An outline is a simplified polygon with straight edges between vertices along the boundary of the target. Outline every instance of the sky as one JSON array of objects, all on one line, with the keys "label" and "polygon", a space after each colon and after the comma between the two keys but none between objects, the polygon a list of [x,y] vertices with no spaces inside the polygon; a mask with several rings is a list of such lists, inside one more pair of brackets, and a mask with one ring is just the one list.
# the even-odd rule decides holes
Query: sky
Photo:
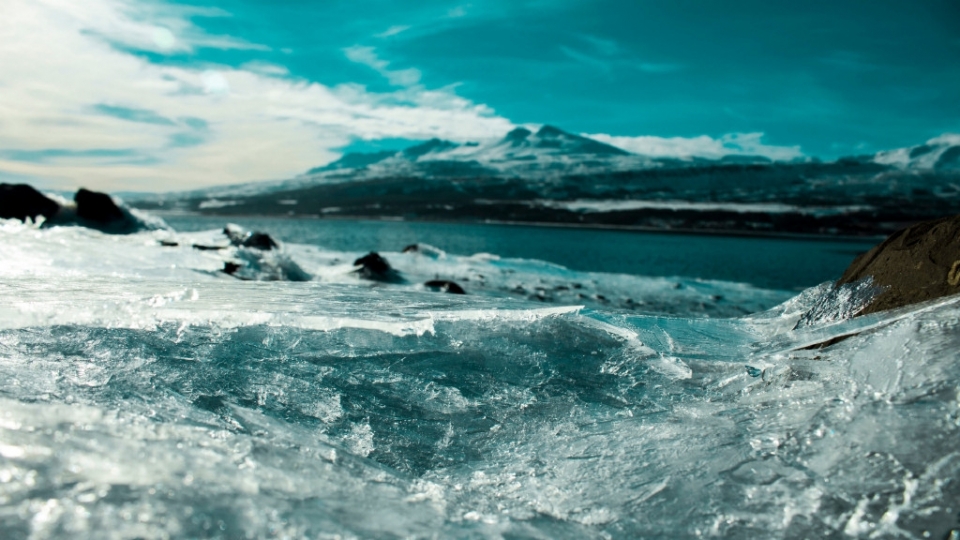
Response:
[{"label": "sky", "polygon": [[955,0],[907,0],[774,2],[754,0],[476,0],[464,2],[377,0],[216,0],[211,2],[139,0],[1,0],[0,5],[0,182],[26,182],[49,189],[91,188],[115,191],[169,191],[232,183],[289,178],[353,151],[397,149],[434,137],[463,142],[499,138],[514,127],[549,124],[642,154],[677,157],[758,154],[778,159],[813,157],[828,159],[914,145],[960,128],[960,3]]}]

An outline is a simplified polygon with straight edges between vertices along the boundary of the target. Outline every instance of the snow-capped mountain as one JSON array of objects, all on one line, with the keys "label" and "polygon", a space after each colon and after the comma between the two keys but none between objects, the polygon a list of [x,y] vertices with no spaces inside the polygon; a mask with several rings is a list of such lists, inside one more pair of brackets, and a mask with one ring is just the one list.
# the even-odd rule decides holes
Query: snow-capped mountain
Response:
[{"label": "snow-capped mountain", "polygon": [[944,134],[921,145],[879,152],[872,158],[875,163],[892,166],[902,170],[960,171],[960,134]]},{"label": "snow-capped mountain", "polygon": [[424,220],[545,223],[585,226],[608,226],[662,230],[732,231],[756,233],[840,234],[863,235],[887,234],[911,223],[960,212],[960,135],[944,135],[919,146],[826,162],[811,159],[776,161],[760,156],[732,155],[717,159],[697,158],[680,159],[643,156],[550,126],[532,130],[518,127],[499,139],[476,143],[459,143],[433,139],[399,151],[345,154],[341,159],[289,180],[245,184],[140,198],[130,202],[138,208],[230,215],[328,216]]},{"label": "snow-capped mountain", "polygon": [[194,190],[177,194],[139,195],[131,198],[144,201],[199,198],[218,199],[254,196],[316,186],[389,178],[453,179],[464,178],[496,178],[555,184],[573,176],[604,175],[642,171],[696,168],[730,165],[769,165],[773,163],[768,157],[737,154],[713,159],[700,157],[676,158],[643,156],[584,136],[569,133],[551,125],[544,125],[535,131],[522,127],[515,128],[501,138],[486,141],[458,143],[434,138],[399,151],[383,151],[367,153],[347,153],[336,161],[314,168],[295,178],[277,181],[264,181]]},{"label": "snow-capped mountain", "polygon": [[[641,156],[589,138],[569,133],[546,124],[535,132],[525,128],[516,128],[499,139],[477,142],[458,143],[434,138],[399,151],[383,151],[367,153],[347,153],[334,162],[314,168],[295,178],[277,181],[263,181],[193,190],[176,194],[148,195],[134,195],[131,200],[152,201],[205,197],[210,198],[241,197],[298,189],[316,185],[325,185],[382,178],[516,178],[535,181],[562,178],[572,175],[618,172],[674,166],[683,167],[708,163],[730,163],[730,160],[678,160]],[[736,156],[736,163],[769,163],[768,159],[757,156]]]},{"label": "snow-capped mountain", "polygon": [[[714,159],[699,157],[681,159],[639,155],[587,137],[572,134],[545,124],[535,132],[523,127],[514,129],[498,140],[460,144],[435,138],[398,152],[349,153],[333,163],[310,170],[300,178],[316,181],[335,178],[342,179],[347,171],[357,179],[401,175],[421,177],[504,176],[540,179],[600,172],[604,173],[669,168],[690,168],[730,164],[748,165],[775,163],[765,156],[733,154]],[[919,171],[960,171],[960,134],[944,134],[921,145],[879,152],[873,155],[844,158],[838,161],[854,161],[884,166],[894,170]]]},{"label": "snow-capped mountain", "polygon": [[634,154],[621,149],[589,138],[569,133],[546,124],[535,132],[522,127],[516,128],[497,140],[459,144],[438,139],[433,139],[398,152],[349,153],[333,163],[307,171],[306,176],[318,179],[331,176],[340,177],[344,171],[353,171],[363,177],[381,176],[385,173],[430,177],[437,176],[474,176],[478,175],[499,176],[550,177],[558,175],[578,174],[601,169],[605,171],[655,167],[664,165],[671,160],[658,160]]}]

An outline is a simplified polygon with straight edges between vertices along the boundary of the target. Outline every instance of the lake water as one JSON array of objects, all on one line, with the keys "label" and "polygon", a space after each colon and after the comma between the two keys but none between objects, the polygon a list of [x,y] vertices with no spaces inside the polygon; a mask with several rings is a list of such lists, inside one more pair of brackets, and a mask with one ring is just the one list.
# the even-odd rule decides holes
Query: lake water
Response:
[{"label": "lake water", "polygon": [[457,255],[490,253],[505,257],[544,260],[575,270],[653,276],[674,276],[750,283],[760,287],[798,290],[838,278],[856,255],[870,249],[878,240],[824,240],[721,236],[488,224],[466,224],[355,220],[327,220],[237,217],[164,216],[176,230],[195,231],[217,228],[231,220],[252,229],[267,231],[282,240],[320,246],[340,251],[399,251],[409,244],[423,242]]}]

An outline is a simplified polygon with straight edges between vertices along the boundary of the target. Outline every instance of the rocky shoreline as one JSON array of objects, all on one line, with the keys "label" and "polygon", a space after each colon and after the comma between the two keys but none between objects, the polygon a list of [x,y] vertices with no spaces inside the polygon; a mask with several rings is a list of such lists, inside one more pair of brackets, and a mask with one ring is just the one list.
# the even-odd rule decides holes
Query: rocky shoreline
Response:
[{"label": "rocky shoreline", "polygon": [[[863,303],[853,315],[864,315],[914,304],[960,293],[960,214],[898,227],[896,231],[872,249],[856,258],[835,284],[838,290],[845,287],[865,291]],[[80,189],[71,201],[57,201],[24,184],[0,184],[0,218],[42,222],[42,226],[79,225],[114,234],[123,234],[154,228],[156,224],[124,207],[107,194]],[[265,232],[247,230],[228,224],[223,230],[225,245],[192,245],[194,249],[209,251],[228,250],[222,273],[244,280],[273,279],[287,281],[307,281],[312,277],[291,260],[281,257],[275,261],[264,257],[264,253],[279,249],[281,244]],[[682,224],[687,230],[696,231],[697,225],[712,224],[709,230],[740,230],[767,213],[668,210],[675,216],[697,215]],[[353,262],[354,271],[359,278],[388,284],[405,283],[406,279],[376,252],[371,252]],[[521,203],[483,204],[485,215],[473,214],[476,219],[507,218],[522,222],[534,215],[539,222],[550,223],[550,214],[517,214],[513,209]],[[438,278],[423,285],[430,290],[464,295],[464,289],[455,282]],[[784,227],[783,223],[805,223],[780,215],[785,221],[773,230],[802,233],[810,230],[802,227]],[[887,227],[902,225],[904,220],[915,215],[903,212],[897,218],[881,222]],[[448,211],[459,210],[458,215],[462,220],[472,214],[463,210],[477,207],[464,206],[443,209]],[[667,211],[645,209],[642,214],[648,220]],[[241,210],[253,210],[242,204],[230,205],[228,215]],[[414,215],[419,219],[442,218],[443,214]],[[178,247],[178,242],[160,241],[162,247]],[[598,219],[583,224],[602,225],[611,222]],[[632,212],[613,212],[608,214],[642,215],[639,210]],[[848,226],[844,230],[850,233],[850,214],[844,214]],[[403,252],[418,251],[418,245],[410,245]],[[871,234],[884,230],[874,222]],[[636,222],[628,223],[614,223],[623,226],[638,226]],[[812,216],[821,222],[829,216]],[[739,215],[739,220],[730,221],[733,213]],[[382,205],[370,210],[385,211]],[[764,228],[752,228],[761,233]]]},{"label": "rocky shoreline", "polygon": [[389,177],[284,187],[260,192],[230,190],[150,196],[131,201],[135,207],[153,211],[177,211],[216,216],[289,216],[322,218],[399,219],[412,221],[516,223],[730,234],[796,235],[870,237],[885,236],[918,222],[960,212],[960,173],[879,172],[863,165],[806,164],[793,166],[719,166],[706,169],[623,173],[597,177],[564,177],[555,181],[534,182],[519,178],[474,177],[456,178]]}]

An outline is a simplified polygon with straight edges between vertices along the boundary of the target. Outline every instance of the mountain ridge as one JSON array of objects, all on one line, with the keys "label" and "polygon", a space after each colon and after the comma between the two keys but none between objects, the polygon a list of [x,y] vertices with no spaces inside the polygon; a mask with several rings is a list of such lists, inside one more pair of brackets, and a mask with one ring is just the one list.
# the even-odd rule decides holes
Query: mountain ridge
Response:
[{"label": "mountain ridge", "polygon": [[[467,173],[476,174],[479,168],[487,174],[528,176],[532,177],[559,174],[578,174],[591,170],[623,170],[648,168],[708,166],[719,164],[767,164],[820,161],[811,157],[789,160],[775,160],[765,156],[733,153],[717,157],[654,157],[636,153],[580,135],[571,134],[551,125],[543,125],[535,132],[525,127],[516,127],[501,138],[492,141],[460,143],[434,138],[397,151],[349,152],[329,164],[313,168],[298,177],[322,176],[326,173],[353,170],[361,176],[369,167],[372,174],[403,173],[417,175],[433,168],[428,163],[445,163],[447,173],[455,173],[456,164],[469,164]],[[864,155],[840,157],[833,162],[855,162],[874,163],[900,170],[922,170],[945,171],[960,170],[960,134],[944,134],[921,144]]]},{"label": "mountain ridge", "polygon": [[814,159],[774,161],[763,156],[730,155],[719,158],[655,158],[641,156],[549,125],[535,131],[518,127],[497,140],[475,143],[430,139],[401,150],[346,154],[339,160],[285,181],[236,185],[138,198],[130,203],[142,209],[186,211],[220,215],[259,215],[406,219],[434,221],[486,221],[753,234],[881,235],[927,219],[960,212],[960,136],[944,135],[920,145],[826,162]]}]

